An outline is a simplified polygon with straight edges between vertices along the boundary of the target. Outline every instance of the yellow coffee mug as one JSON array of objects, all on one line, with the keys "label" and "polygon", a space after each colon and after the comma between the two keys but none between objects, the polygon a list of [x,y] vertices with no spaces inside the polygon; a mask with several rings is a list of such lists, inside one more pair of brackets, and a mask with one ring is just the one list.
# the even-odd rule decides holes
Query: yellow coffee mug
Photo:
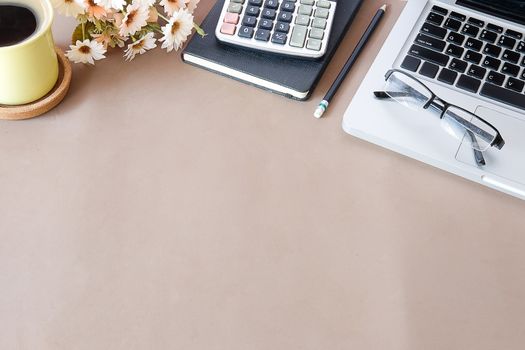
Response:
[{"label": "yellow coffee mug", "polygon": [[24,7],[31,10],[36,18],[36,28],[33,34],[18,43],[6,46],[0,46],[0,104],[9,105],[18,105],[30,103],[43,97],[53,88],[58,78],[59,71],[58,62],[51,30],[53,18],[53,9],[49,0],[0,0],[0,5],[10,5]]}]

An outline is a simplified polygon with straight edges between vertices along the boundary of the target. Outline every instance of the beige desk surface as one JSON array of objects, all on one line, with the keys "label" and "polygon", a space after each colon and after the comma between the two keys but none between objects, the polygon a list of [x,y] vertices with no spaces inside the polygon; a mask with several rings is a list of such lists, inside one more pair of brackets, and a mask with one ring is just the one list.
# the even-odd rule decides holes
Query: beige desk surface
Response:
[{"label": "beige desk surface", "polygon": [[[248,350],[391,349],[407,350],[523,349],[525,341],[525,203],[361,141],[345,134],[340,127],[343,111],[403,5],[395,0],[385,22],[341,91],[327,119],[316,120],[310,115],[381,1],[367,0],[319,89],[309,103],[293,102],[181,63],[178,55],[157,51],[125,65],[117,53],[96,67],[75,66],[73,87],[66,101],[47,116],[25,122],[0,122],[0,349],[113,349]],[[73,24],[58,18],[54,33],[60,46],[65,47]],[[214,1],[203,1],[196,15],[202,20]]]}]

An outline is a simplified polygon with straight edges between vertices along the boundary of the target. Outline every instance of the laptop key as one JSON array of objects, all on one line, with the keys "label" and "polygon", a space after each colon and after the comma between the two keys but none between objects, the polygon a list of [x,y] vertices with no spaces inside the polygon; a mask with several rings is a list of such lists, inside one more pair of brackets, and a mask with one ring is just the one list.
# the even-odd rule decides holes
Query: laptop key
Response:
[{"label": "laptop key", "polygon": [[480,30],[480,28],[472,25],[470,24],[465,24],[460,32],[469,36],[476,37],[478,34]]},{"label": "laptop key", "polygon": [[465,53],[464,60],[472,63],[479,64],[482,58],[482,55],[479,53],[475,52],[471,50],[469,50]]},{"label": "laptop key", "polygon": [[525,68],[520,75],[520,79],[525,80]]},{"label": "laptop key", "polygon": [[513,51],[508,50],[508,49],[503,52],[502,57],[503,60],[516,64],[518,63],[520,58],[520,54]]},{"label": "laptop key", "polygon": [[467,73],[468,75],[479,79],[482,80],[485,76],[487,70],[486,69],[476,65],[471,65]]},{"label": "laptop key", "polygon": [[445,18],[441,15],[432,12],[431,11],[427,17],[426,21],[439,26],[441,25],[444,19]]},{"label": "laptop key", "polygon": [[501,61],[498,59],[488,56],[486,56],[483,60],[482,62],[482,66],[495,71],[498,71],[500,66],[501,66]]},{"label": "laptop key", "polygon": [[447,41],[455,44],[461,46],[463,43],[465,39],[465,36],[461,34],[453,32],[450,32],[446,39]]},{"label": "laptop key", "polygon": [[466,42],[465,45],[468,49],[470,49],[474,51],[480,51],[483,45],[483,43],[479,40],[472,38],[469,37]]},{"label": "laptop key", "polygon": [[523,34],[519,32],[509,29],[508,29],[505,34],[507,36],[514,38],[518,40],[521,40],[523,38]]},{"label": "laptop key", "polygon": [[512,38],[505,36],[501,36],[499,42],[498,40],[498,45],[504,47],[504,48],[513,49],[516,43],[516,40]]},{"label": "laptop key", "polygon": [[466,70],[468,65],[466,62],[453,58],[449,66],[449,68],[460,73],[464,73]]},{"label": "laptop key", "polygon": [[426,62],[424,62],[419,72],[421,75],[426,76],[430,78],[435,78],[436,75],[439,70],[439,66],[436,65],[432,63]]},{"label": "laptop key", "polygon": [[503,28],[500,26],[495,25],[491,23],[488,23],[486,27],[487,29],[495,32],[500,34],[503,33]]},{"label": "laptop key", "polygon": [[449,11],[444,8],[440,7],[436,5],[435,4],[432,8],[432,12],[433,11],[442,15],[447,15]]},{"label": "laptop key", "polygon": [[409,54],[422,59],[442,66],[446,66],[449,60],[448,56],[430,49],[428,49],[418,45],[412,45],[409,51]]},{"label": "laptop key", "polygon": [[416,72],[419,67],[421,63],[421,60],[417,58],[410,56],[406,56],[401,65],[401,67],[407,70],[414,72]]},{"label": "laptop key", "polygon": [[522,92],[525,85],[525,82],[522,81],[511,77],[512,78],[509,78],[505,86],[507,88],[517,92],[520,93]]},{"label": "laptop key", "polygon": [[518,45],[516,49],[517,52],[524,53],[525,51],[525,41],[520,41],[518,44]]},{"label": "laptop key", "polygon": [[478,38],[486,42],[493,43],[497,40],[498,35],[495,33],[491,31],[485,30],[483,30]]},{"label": "laptop key", "polygon": [[512,106],[521,109],[525,109],[525,99],[522,94],[513,91],[493,84],[485,83],[480,91],[480,95],[481,95]]},{"label": "laptop key", "polygon": [[502,50],[500,47],[490,44],[486,44],[484,50],[483,48],[483,53],[487,55],[495,57],[499,57],[500,54]]},{"label": "laptop key", "polygon": [[444,27],[451,30],[456,31],[456,32],[460,30],[461,26],[461,22],[452,18],[447,18],[447,20],[445,22]]},{"label": "laptop key", "polygon": [[484,21],[471,17],[470,17],[468,21],[468,23],[472,24],[479,27],[484,27],[485,23]]},{"label": "laptop key", "polygon": [[505,77],[503,74],[498,73],[494,71],[490,71],[487,76],[485,80],[493,84],[501,86],[504,83]]},{"label": "laptop key", "polygon": [[440,39],[444,39],[447,34],[447,30],[443,28],[441,28],[429,23],[424,23],[420,31],[426,34]]},{"label": "laptop key", "polygon": [[519,66],[509,63],[505,63],[502,68],[501,71],[502,73],[515,77],[519,74],[520,68]]},{"label": "laptop key", "polygon": [[470,92],[477,93],[481,84],[481,81],[475,78],[462,74],[459,78],[457,84],[455,85],[459,88]]},{"label": "laptop key", "polygon": [[444,41],[431,37],[425,34],[420,33],[416,38],[415,42],[421,45],[435,50],[441,52],[443,51],[446,45]]},{"label": "laptop key", "polygon": [[460,58],[462,55],[464,51],[464,48],[458,46],[453,44],[449,44],[445,52],[449,55],[452,56]]},{"label": "laptop key", "polygon": [[437,80],[445,83],[451,85],[453,85],[458,75],[458,73],[454,71],[450,70],[446,68],[443,68],[440,73],[437,79]]},{"label": "laptop key", "polygon": [[450,16],[463,22],[464,21],[466,20],[466,16],[454,11],[453,10],[450,14]]}]

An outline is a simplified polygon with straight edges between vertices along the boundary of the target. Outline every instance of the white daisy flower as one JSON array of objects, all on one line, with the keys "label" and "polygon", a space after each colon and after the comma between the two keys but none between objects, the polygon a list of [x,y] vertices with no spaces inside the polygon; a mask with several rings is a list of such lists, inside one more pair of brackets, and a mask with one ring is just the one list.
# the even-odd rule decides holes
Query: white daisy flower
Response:
[{"label": "white daisy flower", "polygon": [[176,12],[180,10],[185,8],[185,0],[160,0],[160,5],[164,7],[164,8],[165,13],[171,16]]},{"label": "white daisy flower", "polygon": [[95,0],[96,4],[103,7],[107,9],[112,9],[119,10],[119,11],[123,10],[125,4],[125,0]]},{"label": "white daisy flower", "polygon": [[182,45],[189,35],[191,34],[193,26],[193,17],[190,13],[185,10],[180,10],[175,12],[168,23],[162,28],[164,36],[159,40],[163,42],[162,47],[166,49],[170,53],[173,49],[178,50]]},{"label": "white daisy flower", "polygon": [[133,0],[133,2],[137,2],[141,4],[141,5],[145,7],[149,7],[153,6],[156,2],[156,0]]},{"label": "white daisy flower", "polygon": [[86,9],[85,5],[83,0],[52,0],[52,3],[57,12],[63,15],[67,16],[76,17],[77,15],[84,14]]},{"label": "white daisy flower", "polygon": [[140,39],[136,41],[131,44],[129,44],[124,56],[128,62],[129,61],[133,60],[137,54],[144,54],[148,50],[154,49],[157,45],[155,44],[156,40],[153,33],[149,32],[144,36]]},{"label": "white daisy flower", "polygon": [[147,20],[149,16],[149,9],[143,6],[139,3],[135,2],[127,6],[125,15],[120,26],[119,34],[124,37],[135,34],[139,30],[143,27],[147,25]]},{"label": "white daisy flower", "polygon": [[200,1],[201,0],[185,0],[186,5],[186,9],[191,13],[193,13],[197,7],[197,6]]},{"label": "white daisy flower", "polygon": [[87,39],[83,41],[77,40],[75,45],[70,45],[70,49],[66,53],[67,58],[75,63],[89,63],[93,65],[95,60],[99,60],[105,58],[104,54],[106,50],[102,44],[94,40],[92,41]]}]

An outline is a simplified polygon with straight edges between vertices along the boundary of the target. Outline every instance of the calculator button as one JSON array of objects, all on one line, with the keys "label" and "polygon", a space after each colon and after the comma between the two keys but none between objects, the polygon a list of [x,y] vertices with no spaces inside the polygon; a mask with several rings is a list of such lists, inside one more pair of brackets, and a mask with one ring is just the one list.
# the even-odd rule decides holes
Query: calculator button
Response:
[{"label": "calculator button", "polygon": [[283,22],[287,22],[290,23],[292,21],[293,17],[293,13],[287,12],[281,12],[278,17],[278,20]]},{"label": "calculator button", "polygon": [[260,12],[260,8],[256,6],[248,6],[246,10],[246,15],[257,17],[259,16]]},{"label": "calculator button", "polygon": [[310,16],[312,14],[313,8],[312,6],[305,5],[301,5],[299,8],[298,14],[302,15],[306,15]]},{"label": "calculator button", "polygon": [[278,0],[267,0],[265,4],[265,7],[271,9],[277,9],[279,4]]},{"label": "calculator button", "polygon": [[237,3],[244,4],[245,0],[231,0],[231,2]]},{"label": "calculator button", "polygon": [[248,4],[249,3],[251,5],[256,6],[260,6],[258,7],[262,6],[263,0],[249,0]]},{"label": "calculator button", "polygon": [[316,28],[312,28],[310,31],[309,37],[315,39],[317,39],[322,40],[324,37],[324,31],[320,29]]},{"label": "calculator button", "polygon": [[243,19],[242,25],[250,27],[255,27],[257,24],[257,18],[252,16],[245,16]]},{"label": "calculator button", "polygon": [[325,29],[327,25],[327,21],[325,19],[319,18],[314,18],[313,20],[312,27],[321,29]]},{"label": "calculator button", "polygon": [[265,8],[262,13],[262,17],[267,19],[271,19],[272,20],[276,18],[276,11],[272,9]]},{"label": "calculator button", "polygon": [[322,18],[327,19],[329,15],[329,10],[320,8],[318,8],[315,10],[315,14],[314,16],[318,18]]},{"label": "calculator button", "polygon": [[275,29],[276,31],[284,33],[288,33],[290,29],[290,25],[287,23],[281,22],[277,22]]},{"label": "calculator button", "polygon": [[306,15],[298,15],[295,22],[296,24],[301,25],[308,26],[310,23],[310,17]]},{"label": "calculator button", "polygon": [[299,25],[297,25],[293,27],[291,39],[290,42],[290,46],[302,48],[304,47],[306,37],[308,29],[308,27]]},{"label": "calculator button", "polygon": [[262,29],[258,29],[255,34],[255,39],[261,41],[269,41],[271,32],[268,30]]},{"label": "calculator button", "polygon": [[234,24],[238,24],[240,17],[238,14],[234,13],[226,13],[224,18],[224,22]]},{"label": "calculator button", "polygon": [[322,42],[321,40],[313,39],[309,39],[307,45],[307,49],[318,51],[320,51],[321,50]]},{"label": "calculator button", "polygon": [[228,7],[227,13],[228,12],[232,13],[236,13],[240,14],[242,11],[242,5],[238,3],[231,2]]},{"label": "calculator button", "polygon": [[247,38],[251,39],[253,37],[254,33],[254,28],[245,26],[241,26],[240,31],[239,29],[238,36],[240,37]]},{"label": "calculator button", "polygon": [[273,21],[272,21],[268,19],[262,19],[259,24],[259,28],[262,29],[272,30],[274,25]]},{"label": "calculator button", "polygon": [[272,43],[283,45],[286,44],[287,39],[287,35],[283,33],[275,32],[272,37],[271,42],[272,40]]},{"label": "calculator button", "polygon": [[331,7],[331,3],[328,1],[323,0],[319,0],[317,3],[317,7],[328,9],[332,8]]},{"label": "calculator button", "polygon": [[281,6],[281,9],[282,11],[293,12],[295,11],[295,3],[291,1],[284,1]]},{"label": "calculator button", "polygon": [[308,5],[310,6],[314,5],[314,0],[301,0],[300,3],[300,4],[304,5]]},{"label": "calculator button", "polygon": [[234,35],[235,33],[236,27],[234,24],[228,23],[223,23],[221,29],[221,33],[223,34],[230,35]]}]

